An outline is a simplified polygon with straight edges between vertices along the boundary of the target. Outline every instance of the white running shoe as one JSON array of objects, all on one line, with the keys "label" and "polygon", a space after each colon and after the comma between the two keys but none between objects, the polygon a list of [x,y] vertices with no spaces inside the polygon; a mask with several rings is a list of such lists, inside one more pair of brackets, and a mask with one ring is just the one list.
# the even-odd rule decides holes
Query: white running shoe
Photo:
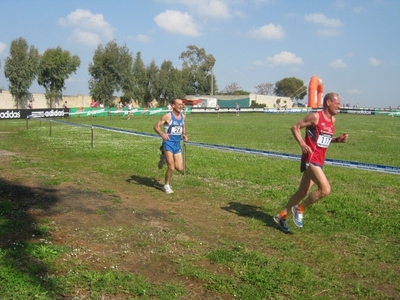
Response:
[{"label": "white running shoe", "polygon": [[298,207],[297,205],[292,207],[293,218],[294,222],[297,227],[302,228],[303,226],[303,213],[301,213],[298,211]]},{"label": "white running shoe", "polygon": [[166,194],[170,194],[174,193],[174,192],[169,185],[164,185],[163,190]]},{"label": "white running shoe", "polygon": [[166,162],[166,158],[162,153],[160,156],[160,161],[158,163],[158,168],[161,169],[162,169]]}]

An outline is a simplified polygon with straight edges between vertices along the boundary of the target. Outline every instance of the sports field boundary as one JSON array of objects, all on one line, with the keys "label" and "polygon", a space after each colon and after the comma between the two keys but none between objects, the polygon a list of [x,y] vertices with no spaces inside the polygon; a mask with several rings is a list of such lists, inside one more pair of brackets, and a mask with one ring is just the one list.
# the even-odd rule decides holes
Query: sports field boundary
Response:
[{"label": "sports field boundary", "polygon": [[[300,155],[291,154],[266,150],[262,150],[247,148],[204,143],[188,141],[184,143],[185,147],[184,148],[186,155],[186,145],[190,145],[204,148],[237,153],[262,156],[299,161],[301,157]],[[372,171],[393,174],[400,175],[400,167],[379,164],[375,164],[352,161],[333,159],[326,158],[325,163],[327,165]],[[158,134],[154,134],[141,132],[125,129],[111,127],[93,124],[89,125],[82,124],[64,121],[56,119],[32,118],[37,120],[50,122],[50,137],[52,132],[51,122],[68,125],[87,128],[92,130],[91,145],[93,149],[94,137],[93,131],[95,128],[119,133],[159,139],[161,138]]]}]

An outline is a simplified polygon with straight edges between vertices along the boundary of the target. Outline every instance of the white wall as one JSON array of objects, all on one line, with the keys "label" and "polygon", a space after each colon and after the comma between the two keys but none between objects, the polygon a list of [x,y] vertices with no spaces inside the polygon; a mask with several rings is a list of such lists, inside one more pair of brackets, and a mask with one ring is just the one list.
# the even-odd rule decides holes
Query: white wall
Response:
[{"label": "white wall", "polygon": [[[62,99],[53,104],[52,108],[61,108],[66,100],[68,108],[77,107],[89,107],[92,100],[91,96],[89,95],[66,96],[64,95]],[[0,90],[0,109],[16,109],[15,102],[10,92],[6,90]],[[44,94],[38,93],[32,93],[28,95],[33,102],[33,109],[37,109],[50,108],[48,104]],[[119,102],[119,96],[114,100],[115,104]],[[20,107],[20,109],[24,109],[28,107]],[[138,106],[135,102],[134,106]],[[26,104],[28,104],[28,100]]]},{"label": "white wall", "polygon": [[254,101],[259,104],[263,104],[267,106],[268,108],[272,108],[277,107],[276,100],[280,99],[280,106],[284,108],[285,102],[284,102],[285,100],[288,108],[294,107],[293,106],[293,101],[288,97],[282,97],[266,95],[252,94],[249,95],[251,103],[253,101]]}]

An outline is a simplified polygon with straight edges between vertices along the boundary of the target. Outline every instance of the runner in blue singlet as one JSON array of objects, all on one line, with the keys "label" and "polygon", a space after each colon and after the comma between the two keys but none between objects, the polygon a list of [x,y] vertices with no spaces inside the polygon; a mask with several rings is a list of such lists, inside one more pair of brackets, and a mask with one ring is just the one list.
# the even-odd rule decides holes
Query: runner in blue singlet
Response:
[{"label": "runner in blue singlet", "polygon": [[170,181],[174,170],[182,172],[184,167],[183,163],[183,159],[181,151],[181,140],[187,141],[185,121],[185,116],[182,112],[183,104],[182,100],[177,98],[173,100],[171,105],[172,111],[166,113],[161,118],[154,126],[154,130],[160,135],[163,140],[162,145],[163,154],[161,156],[159,164],[159,168],[163,168],[164,160],[163,161],[165,155],[165,161],[168,166],[165,176],[165,184],[163,188],[163,191],[168,194],[174,193],[170,186]]}]

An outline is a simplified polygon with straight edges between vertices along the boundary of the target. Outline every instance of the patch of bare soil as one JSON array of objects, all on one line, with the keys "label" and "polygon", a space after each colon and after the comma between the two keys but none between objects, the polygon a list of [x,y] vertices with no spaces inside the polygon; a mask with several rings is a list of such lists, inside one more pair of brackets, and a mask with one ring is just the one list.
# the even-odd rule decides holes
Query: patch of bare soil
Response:
[{"label": "patch of bare soil", "polygon": [[[44,238],[34,225],[44,221],[51,226],[51,242],[72,249],[63,259],[72,261],[76,265],[87,265],[97,270],[116,269],[135,274],[140,274],[153,283],[172,282],[181,283],[189,292],[187,299],[215,299],[216,295],[206,289],[201,281],[178,274],[179,263],[182,257],[197,257],[215,248],[221,239],[225,241],[230,239],[256,243],[260,237],[254,232],[246,229],[246,217],[257,217],[275,227],[270,217],[261,212],[255,207],[244,207],[240,204],[232,202],[224,207],[219,207],[202,199],[194,197],[192,191],[177,189],[173,195],[162,194],[160,182],[153,178],[144,178],[134,174],[129,178],[115,178],[114,182],[106,181],[102,178],[95,178],[96,174],[76,175],[83,179],[84,185],[65,183],[58,186],[43,186],[38,179],[40,174],[34,178],[24,178],[23,171],[10,168],[7,163],[11,155],[15,154],[2,151],[0,155],[2,167],[0,178],[0,201],[11,201],[18,203],[18,213],[9,217],[21,221],[24,229],[2,237],[0,247],[10,247],[21,241]],[[211,272],[230,273],[208,262],[198,262],[203,267]],[[219,299],[230,299],[230,297],[218,294]]]},{"label": "patch of bare soil", "polygon": [[0,150],[0,161],[3,157],[3,159],[7,157],[16,155],[15,153],[8,151],[4,150]]}]

